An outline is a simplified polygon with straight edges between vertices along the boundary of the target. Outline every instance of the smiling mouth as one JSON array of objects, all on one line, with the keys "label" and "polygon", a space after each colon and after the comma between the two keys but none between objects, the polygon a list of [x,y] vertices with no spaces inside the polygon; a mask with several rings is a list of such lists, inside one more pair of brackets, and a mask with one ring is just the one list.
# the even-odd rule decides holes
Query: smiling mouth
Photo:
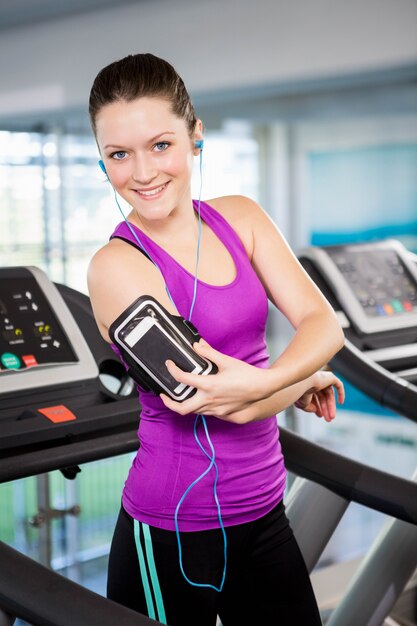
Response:
[{"label": "smiling mouth", "polygon": [[168,184],[168,182],[160,186],[150,190],[135,190],[136,193],[143,197],[150,197],[158,195],[159,193],[165,189]]}]

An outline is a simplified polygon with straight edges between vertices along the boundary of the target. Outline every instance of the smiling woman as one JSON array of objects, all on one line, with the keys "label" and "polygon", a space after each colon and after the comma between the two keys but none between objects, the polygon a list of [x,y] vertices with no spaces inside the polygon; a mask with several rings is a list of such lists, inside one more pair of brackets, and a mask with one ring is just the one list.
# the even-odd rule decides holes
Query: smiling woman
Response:
[{"label": "smiling woman", "polygon": [[[276,226],[255,202],[242,196],[217,197],[208,201],[191,200],[192,159],[203,151],[203,123],[197,118],[183,82],[170,64],[150,54],[136,54],[115,62],[97,74],[90,96],[90,115],[104,170],[115,193],[132,207],[125,221],[117,226],[109,242],[95,254],[90,264],[88,278],[92,305],[100,332],[110,342],[108,328],[141,296],[152,296],[171,313],[193,321],[204,339],[193,345],[199,356],[213,362],[219,371],[210,377],[183,371],[171,361],[165,362],[169,373],[178,383],[197,389],[193,396],[179,403],[162,393],[159,397],[139,385],[141,412],[139,435],[141,446],[127,478],[109,560],[108,594],[110,598],[172,625],[214,626],[218,614],[225,626],[243,626],[259,622],[316,626],[320,619],[307,571],[287,520],[282,500],[285,487],[285,472],[276,415],[292,403],[331,422],[335,416],[334,386],[342,403],[344,387],[333,374],[319,370],[342,345],[343,335],[332,309],[301,268]],[[269,298],[297,329],[293,339],[276,361],[270,365],[265,336]]]},{"label": "smiling woman", "polygon": [[[177,212],[188,212],[189,208],[189,187],[193,163],[192,141],[183,120],[172,113],[170,105],[166,100],[142,96],[139,107],[137,100],[112,103],[102,108],[96,117],[96,138],[108,176],[114,188],[134,209],[128,219],[151,231],[153,221],[168,216],[174,207]],[[201,121],[195,131],[196,137],[201,134]]]}]

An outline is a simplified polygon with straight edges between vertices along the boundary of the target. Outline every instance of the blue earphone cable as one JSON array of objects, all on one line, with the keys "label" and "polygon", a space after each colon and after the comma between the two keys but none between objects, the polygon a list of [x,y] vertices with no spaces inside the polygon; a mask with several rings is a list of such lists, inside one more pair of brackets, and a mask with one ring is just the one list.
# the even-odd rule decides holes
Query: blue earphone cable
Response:
[{"label": "blue earphone cable", "polygon": [[198,275],[200,255],[201,241],[202,230],[201,209],[202,182],[202,147],[200,153],[199,167],[200,175],[200,182],[198,202],[198,238],[197,242],[196,263],[195,276],[193,294],[192,302],[190,308],[189,317],[189,321],[191,321],[197,294],[198,281],[197,279]]},{"label": "blue earphone cable", "polygon": [[[194,436],[197,443],[204,454],[210,461],[209,465],[203,473],[192,482],[182,495],[175,510],[174,519],[179,555],[179,563],[182,574],[186,581],[193,586],[207,588],[211,588],[219,592],[222,590],[225,581],[227,562],[227,538],[221,514],[221,509],[217,493],[217,485],[219,473],[217,464],[215,458],[215,450],[208,431],[206,420],[204,415],[196,415],[194,423]],[[213,494],[217,509],[219,522],[223,537],[224,543],[224,567],[221,582],[218,587],[208,583],[197,583],[190,580],[185,573],[182,560],[182,550],[178,520],[179,509],[186,497],[193,487],[197,484],[210,472],[214,466],[215,472],[215,477],[213,487]],[[200,184],[198,202],[198,235],[196,257],[196,265],[193,290],[193,295],[188,318],[191,321],[197,295],[199,261],[200,257],[202,228],[201,211],[202,177],[202,143],[197,147],[200,147],[200,162],[199,166],[200,174]],[[116,203],[121,214],[136,241],[163,276],[162,270],[147,249],[127,219],[122,209],[118,200],[116,190],[112,187]],[[207,442],[210,448],[211,455],[205,450],[198,436],[197,428],[200,418],[203,425]],[[165,282],[165,288],[168,296],[174,306],[176,306],[168,287]],[[103,165],[99,162],[101,169],[107,174]]]},{"label": "blue earphone cable", "polygon": [[[175,510],[174,518],[179,555],[179,563],[182,574],[186,581],[193,586],[206,588],[210,588],[221,593],[225,581],[227,560],[227,538],[222,518],[220,505],[217,494],[217,485],[219,472],[217,464],[215,460],[215,452],[213,444],[209,435],[207,424],[204,415],[197,415],[194,424],[194,436],[200,448],[210,461],[209,465],[203,473],[190,484],[181,497]],[[210,471],[214,467],[215,469],[215,478],[213,488],[213,493],[217,508],[219,522],[223,537],[224,547],[224,567],[221,581],[218,587],[208,583],[198,583],[190,580],[184,571],[182,559],[182,550],[178,520],[179,509],[186,497],[193,487],[201,481]],[[206,439],[210,447],[211,455],[205,450],[198,436],[198,422],[201,417],[204,428]]]}]

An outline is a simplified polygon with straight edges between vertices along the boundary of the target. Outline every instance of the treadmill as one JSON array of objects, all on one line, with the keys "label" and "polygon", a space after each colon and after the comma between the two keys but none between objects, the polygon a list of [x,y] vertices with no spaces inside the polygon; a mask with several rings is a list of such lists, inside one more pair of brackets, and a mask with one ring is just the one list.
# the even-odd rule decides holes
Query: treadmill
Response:
[{"label": "treadmill", "polygon": [[308,248],[299,254],[299,260],[334,308],[345,334],[345,346],[332,360],[331,365],[353,385],[380,404],[409,419],[417,422],[417,405],[415,397],[417,374],[417,256],[407,251],[398,240],[386,240],[373,243]]},{"label": "treadmill", "polygon": [[[331,367],[361,391],[382,406],[415,422],[417,415],[417,256],[407,251],[398,240],[386,240],[377,242],[308,248],[299,253],[299,261],[333,306],[345,333],[345,346],[330,362]],[[326,623],[330,626],[375,626],[382,624],[417,567],[417,528],[398,519],[387,521],[354,576],[343,598]],[[342,516],[346,502],[334,501],[334,495],[326,494],[330,501],[319,512],[316,503],[316,524],[326,523],[324,510],[329,509],[334,511],[339,507]],[[299,493],[298,504],[300,508],[302,500],[314,501],[317,486],[294,484],[295,490],[304,491],[303,496]],[[289,501],[301,526],[301,513],[292,503],[291,493]],[[417,607],[411,620],[403,623],[417,623]],[[391,626],[402,623],[390,618]],[[411,479],[417,483],[417,470]]]},{"label": "treadmill", "polygon": [[126,451],[125,434],[130,433],[130,451],[138,448],[136,435],[140,410],[133,383],[119,359],[100,335],[94,320],[88,297],[63,285],[54,285],[40,269],[33,267],[0,268],[0,483],[58,468],[72,476],[78,462],[99,459]]},{"label": "treadmill", "polygon": [[[98,333],[87,296],[62,285],[53,285],[38,268],[0,268],[0,291],[1,355],[6,353],[0,373],[0,481],[8,481],[60,468],[67,477],[73,478],[79,464],[137,449],[138,401],[124,367]],[[288,495],[287,511],[308,567],[312,570],[348,505],[352,500],[391,516],[415,533],[417,525],[417,486],[414,481],[395,476],[350,459],[307,441],[298,435],[282,428],[281,439],[288,469],[299,477]],[[0,541],[0,626],[12,625],[16,616],[38,626],[85,626],[121,623],[143,626],[157,622],[131,611],[87,590],[23,555]],[[387,406],[399,403],[395,384],[401,391],[410,384],[410,394],[417,400],[417,388],[365,357],[381,383],[389,377],[391,393],[386,394]],[[401,593],[404,580],[416,564],[415,541],[409,540],[406,564],[396,576],[396,593],[389,596],[390,602]],[[116,379],[116,386],[112,391],[102,384],[106,376]],[[366,618],[337,624],[378,624]],[[301,260],[315,267],[307,254]],[[359,358],[360,348],[353,347],[353,354]],[[383,608],[387,615],[390,609],[386,602]],[[376,596],[374,604],[381,604]]]}]

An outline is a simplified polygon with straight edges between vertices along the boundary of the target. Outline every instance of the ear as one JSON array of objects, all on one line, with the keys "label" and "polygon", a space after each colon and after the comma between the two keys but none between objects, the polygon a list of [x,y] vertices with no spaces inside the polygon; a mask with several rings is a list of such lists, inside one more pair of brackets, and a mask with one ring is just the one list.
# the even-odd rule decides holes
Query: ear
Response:
[{"label": "ear", "polygon": [[[193,141],[194,146],[195,146],[195,142],[198,142],[203,141],[203,124],[201,119],[198,119],[195,127]],[[194,147],[194,155],[197,156],[200,154],[202,148],[198,147]]]}]

